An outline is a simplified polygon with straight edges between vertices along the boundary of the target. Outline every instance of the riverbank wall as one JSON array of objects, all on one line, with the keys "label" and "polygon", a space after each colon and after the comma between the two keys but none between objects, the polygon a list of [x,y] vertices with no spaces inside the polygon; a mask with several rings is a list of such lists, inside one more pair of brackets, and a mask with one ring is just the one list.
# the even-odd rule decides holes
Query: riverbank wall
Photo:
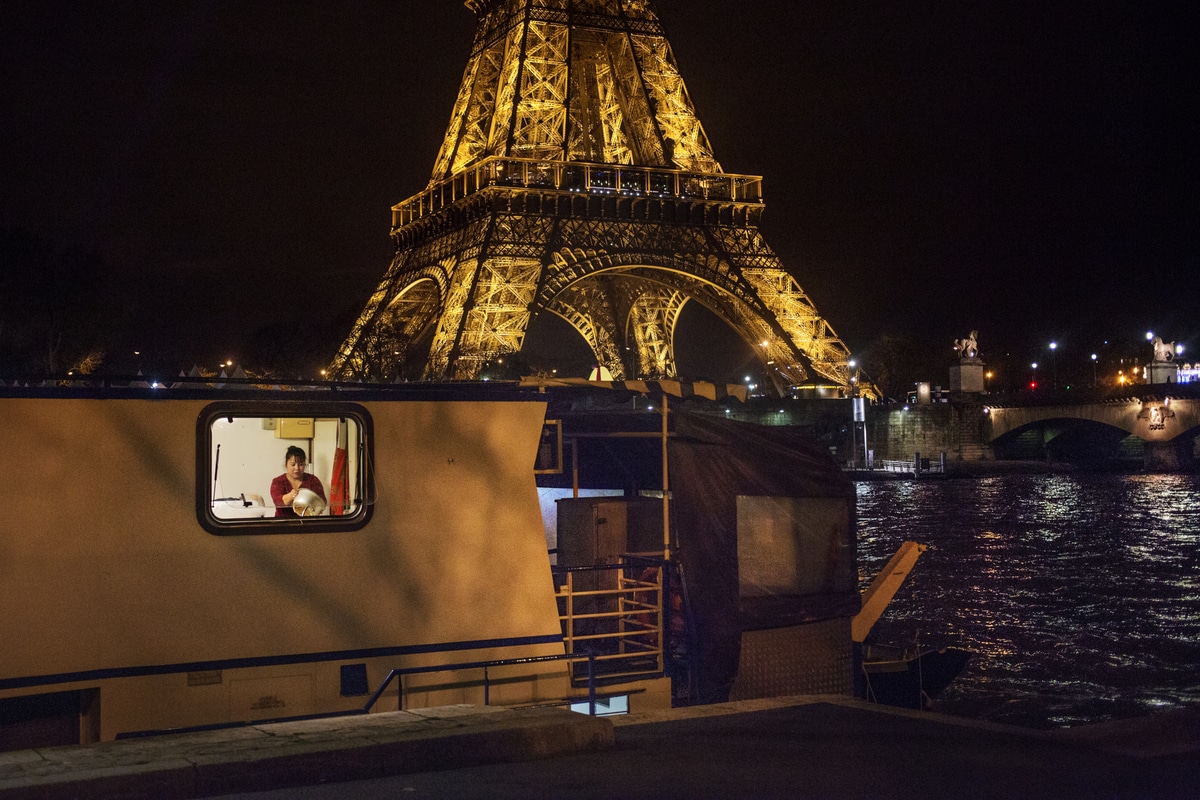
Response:
[{"label": "riverbank wall", "polygon": [[973,398],[965,398],[953,402],[906,406],[884,405],[867,407],[865,422],[867,449],[873,453],[875,460],[911,460],[918,454],[923,458],[938,460],[944,454],[947,461],[962,462],[994,461],[995,457],[991,447],[983,443],[984,412],[982,403]]},{"label": "riverbank wall", "polygon": [[810,438],[828,448],[835,460],[844,463],[863,463],[865,450],[876,464],[886,461],[910,461],[918,455],[938,461],[944,452],[946,460],[957,462],[994,461],[993,449],[983,442],[984,413],[982,402],[976,397],[965,396],[949,402],[904,406],[897,404],[868,405],[865,409],[865,421],[855,423],[850,399],[775,399],[753,398],[745,404],[735,404],[724,413],[731,418],[767,426],[783,426],[797,428]]}]

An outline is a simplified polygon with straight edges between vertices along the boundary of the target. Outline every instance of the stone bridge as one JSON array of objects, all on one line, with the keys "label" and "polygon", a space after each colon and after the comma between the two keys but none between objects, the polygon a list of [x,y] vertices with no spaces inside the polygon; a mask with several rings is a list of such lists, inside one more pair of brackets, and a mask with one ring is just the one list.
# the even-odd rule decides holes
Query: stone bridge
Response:
[{"label": "stone bridge", "polygon": [[1168,385],[1138,387],[1137,393],[1103,399],[1079,396],[1084,402],[1031,401],[1024,399],[991,403],[991,396],[983,396],[982,442],[991,446],[997,458],[1048,457],[1057,460],[1075,460],[1129,458],[1141,454],[1146,469],[1151,471],[1193,469],[1196,463],[1196,439],[1200,429],[1200,392],[1190,386]]}]

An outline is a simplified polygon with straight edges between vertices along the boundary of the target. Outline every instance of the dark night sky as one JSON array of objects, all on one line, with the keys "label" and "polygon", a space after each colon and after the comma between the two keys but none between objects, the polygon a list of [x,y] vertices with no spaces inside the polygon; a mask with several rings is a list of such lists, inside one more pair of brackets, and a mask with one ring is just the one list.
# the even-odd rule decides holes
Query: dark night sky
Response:
[{"label": "dark night sky", "polygon": [[[702,123],[725,170],[764,175],[767,203],[763,233],[840,336],[857,352],[887,332],[915,332],[937,348],[977,327],[985,359],[998,350],[1032,355],[1056,338],[1062,355],[1092,349],[1101,338],[1136,341],[1149,328],[1200,349],[1195,298],[1198,230],[1196,5],[1183,3],[910,2],[658,0],[657,4]],[[425,186],[465,65],[476,18],[457,0],[175,2],[167,4],[9,0],[0,37],[0,227],[22,227],[58,244],[98,249],[115,268],[114,286],[136,285],[141,312],[133,338],[154,349],[184,341],[188,359],[250,359],[256,330],[282,325],[346,329],[388,264],[390,206]]]}]

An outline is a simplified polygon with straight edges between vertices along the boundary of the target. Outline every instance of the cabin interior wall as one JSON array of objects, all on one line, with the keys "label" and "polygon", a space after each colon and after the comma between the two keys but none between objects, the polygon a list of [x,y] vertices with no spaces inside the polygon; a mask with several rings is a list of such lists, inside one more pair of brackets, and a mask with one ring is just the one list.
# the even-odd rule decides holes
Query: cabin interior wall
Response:
[{"label": "cabin interior wall", "polygon": [[[259,495],[270,506],[270,482],[285,471],[285,454],[288,446],[299,446],[305,451],[309,461],[308,472],[318,478],[327,491],[331,485],[338,430],[338,420],[330,418],[315,418],[311,438],[292,438],[279,436],[278,419],[270,417],[239,417],[218,420],[212,425],[213,447],[211,454],[213,473],[216,477],[214,497],[233,497]],[[356,486],[358,439],[357,425],[352,422],[347,444],[347,462],[350,469],[349,486]],[[221,448],[218,461],[217,444]]]}]

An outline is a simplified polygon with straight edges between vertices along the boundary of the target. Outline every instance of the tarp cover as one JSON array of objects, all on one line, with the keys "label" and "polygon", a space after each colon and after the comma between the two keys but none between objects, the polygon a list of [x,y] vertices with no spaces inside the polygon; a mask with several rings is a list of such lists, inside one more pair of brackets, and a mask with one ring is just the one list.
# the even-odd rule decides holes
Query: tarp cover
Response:
[{"label": "tarp cover", "polygon": [[[785,427],[766,427],[672,409],[673,434],[668,441],[673,537],[678,544],[676,555],[685,573],[696,632],[697,699],[701,702],[724,702],[737,673],[742,630],[778,627],[857,613],[860,604],[857,589],[853,483],[822,448]],[[743,569],[752,574],[739,578],[739,507],[745,532],[742,553]]]}]

